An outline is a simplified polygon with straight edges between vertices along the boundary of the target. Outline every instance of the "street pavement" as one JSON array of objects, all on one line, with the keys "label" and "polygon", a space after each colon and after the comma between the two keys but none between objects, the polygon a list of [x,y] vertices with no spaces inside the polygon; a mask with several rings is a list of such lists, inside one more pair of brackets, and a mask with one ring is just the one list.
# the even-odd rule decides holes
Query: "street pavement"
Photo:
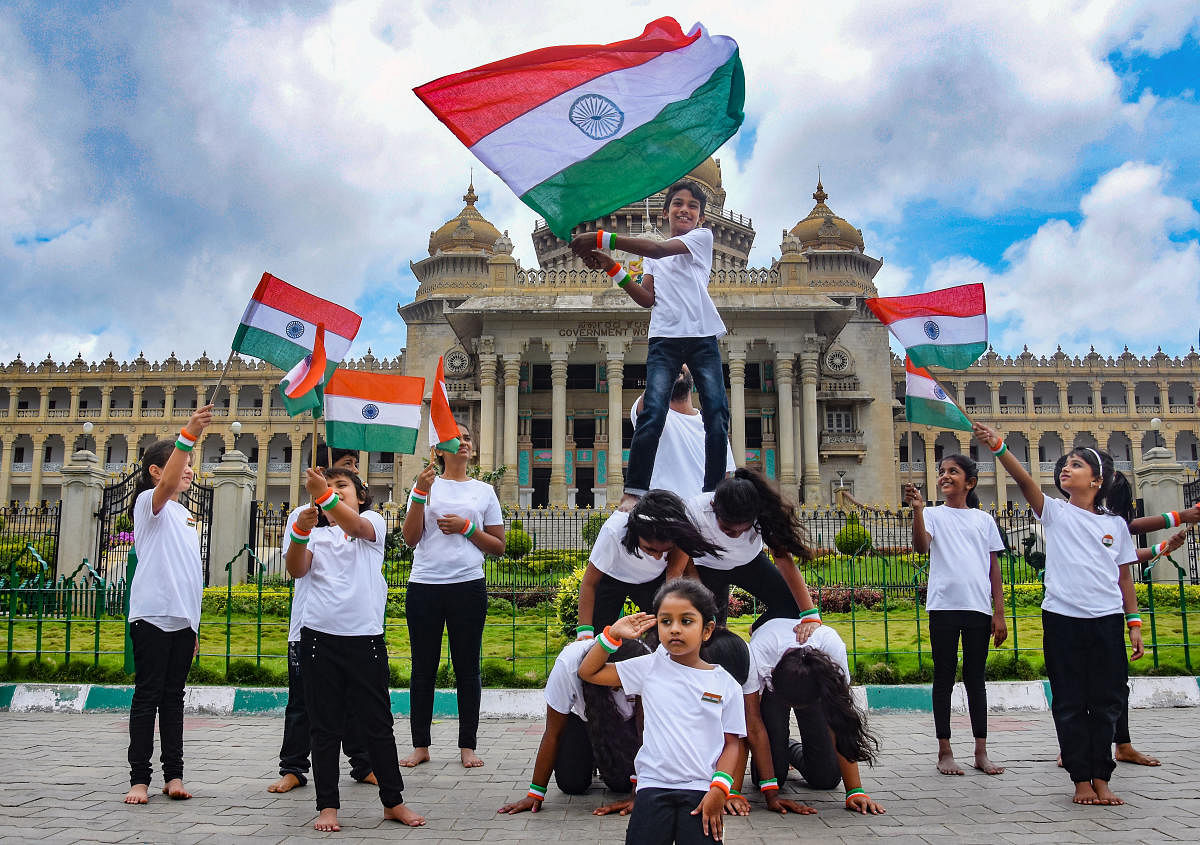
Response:
[{"label": "street pavement", "polygon": [[[162,781],[156,770],[149,806],[133,807],[120,803],[127,786],[127,721],[122,714],[0,713],[0,842],[290,843],[322,839],[345,843],[407,841],[416,843],[533,842],[611,843],[624,841],[626,819],[592,816],[590,810],[610,798],[599,785],[586,795],[568,798],[551,785],[544,809],[537,814],[497,815],[496,808],[525,794],[541,730],[540,722],[483,720],[479,737],[485,768],[464,771],[457,762],[455,721],[434,724],[434,761],[406,774],[405,802],[429,819],[425,828],[407,829],[382,819],[375,788],[342,778],[339,834],[313,832],[315,812],[312,784],[279,797],[265,791],[275,777],[282,720],[277,717],[187,717],[185,724],[186,781],[196,798],[176,803],[157,793]],[[841,793],[811,791],[788,783],[783,792],[819,808],[818,816],[780,816],[767,812],[755,793],[751,816],[727,820],[726,843],[847,842],[886,837],[890,843],[1024,843],[1200,841],[1200,708],[1133,710],[1132,729],[1136,746],[1164,760],[1161,769],[1119,764],[1112,786],[1128,803],[1121,807],[1077,807],[1070,803],[1071,786],[1065,773],[1055,766],[1056,743],[1049,713],[989,717],[991,759],[1008,767],[1003,775],[991,778],[973,770],[961,778],[936,774],[932,719],[925,713],[872,714],[869,722],[881,739],[882,753],[874,769],[864,768],[864,786],[888,811],[886,815],[866,818],[842,810]],[[966,718],[954,717],[953,728],[960,762],[967,762],[972,743]],[[408,724],[399,719],[395,728],[402,755],[407,749]]]}]

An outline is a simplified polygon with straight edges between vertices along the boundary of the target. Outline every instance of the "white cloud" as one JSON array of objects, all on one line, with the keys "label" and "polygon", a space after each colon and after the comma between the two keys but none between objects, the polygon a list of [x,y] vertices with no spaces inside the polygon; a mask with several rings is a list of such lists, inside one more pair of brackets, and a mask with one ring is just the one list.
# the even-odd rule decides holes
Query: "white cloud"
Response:
[{"label": "white cloud", "polygon": [[1138,354],[1153,352],[1158,345],[1175,354],[1193,344],[1200,321],[1200,241],[1193,236],[1200,223],[1200,213],[1189,201],[1165,192],[1167,176],[1162,167],[1130,161],[1102,176],[1080,202],[1081,219],[1076,226],[1065,220],[1049,220],[1032,236],[1009,247],[1004,254],[1005,267],[994,272],[969,257],[959,256],[937,263],[930,272],[927,290],[968,282],[985,281],[989,316],[1001,331],[992,333],[997,350],[1012,353],[1026,344],[1037,354],[1052,352],[1057,344],[1077,352],[1093,344],[1101,354],[1116,354],[1125,343]]}]

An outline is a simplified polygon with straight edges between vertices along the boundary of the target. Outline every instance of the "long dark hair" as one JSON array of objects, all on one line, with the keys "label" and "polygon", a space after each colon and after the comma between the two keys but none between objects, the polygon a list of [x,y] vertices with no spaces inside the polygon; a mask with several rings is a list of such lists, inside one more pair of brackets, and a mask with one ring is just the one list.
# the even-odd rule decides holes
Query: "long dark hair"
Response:
[{"label": "long dark hair", "polygon": [[796,648],[788,650],[776,665],[772,673],[772,685],[775,693],[781,696],[794,708],[821,707],[834,736],[836,750],[846,760],[873,764],[879,747],[878,739],[868,728],[865,713],[854,703],[849,685],[839,665],[823,652],[810,648]]},{"label": "long dark hair", "polygon": [[750,672],[750,654],[748,646],[740,636],[725,627],[718,627],[712,633],[708,640],[701,645],[699,657],[706,662],[719,665],[735,679],[740,686],[745,684]]},{"label": "long dark hair", "polygon": [[750,523],[760,532],[767,547],[773,551],[784,551],[799,559],[806,560],[813,557],[806,534],[793,506],[783,500],[775,488],[758,472],[745,468],[737,468],[733,475],[719,482],[713,494],[712,507],[714,514],[723,522],[734,524]]},{"label": "long dark hair", "polygon": [[627,526],[622,545],[628,553],[641,557],[639,540],[644,539],[659,542],[672,542],[692,558],[704,556],[721,557],[721,548],[710,543],[690,520],[685,504],[679,496],[667,490],[655,489],[649,491],[640,498],[629,513]]},{"label": "long dark hair", "polygon": [[[634,759],[642,743],[641,729],[637,718],[624,718],[618,710],[611,688],[584,681],[582,687],[586,725],[596,765],[604,782],[616,791],[629,792],[632,786],[631,778],[634,773]],[[616,652],[609,656],[607,662],[614,663],[651,653],[650,648],[639,639],[626,639]]]},{"label": "long dark hair", "polygon": [[976,481],[976,486],[969,489],[966,496],[966,504],[968,508],[980,508],[981,504],[976,491],[978,480],[978,472],[977,463],[967,455],[955,453],[943,457],[939,462],[939,466],[946,461],[952,461],[962,470],[966,479]]},{"label": "long dark hair", "polygon": [[[1100,479],[1101,485],[1094,499],[1094,509],[1098,512],[1103,512],[1110,495],[1117,493],[1119,500],[1115,502],[1116,507],[1106,508],[1129,521],[1132,517],[1132,491],[1129,487],[1128,479],[1122,474],[1116,473],[1112,456],[1106,451],[1089,447],[1076,446],[1057,460],[1054,471],[1054,483],[1059,492],[1067,496],[1061,485],[1060,474],[1068,459],[1073,456],[1079,457],[1092,471],[1094,477]],[[1097,455],[1101,464],[1097,465]],[[1120,475],[1120,481],[1115,480]],[[1121,490],[1114,490],[1119,486]]]},{"label": "long dark hair", "polygon": [[156,485],[150,473],[150,467],[155,466],[162,469],[170,458],[175,448],[176,441],[171,439],[163,439],[157,441],[146,449],[140,463],[140,471],[136,481],[134,494],[129,507],[128,513],[132,517],[135,503],[140,494],[155,487]]},{"label": "long dark hair", "polygon": [[679,577],[670,580],[663,584],[656,593],[653,600],[653,613],[657,615],[662,601],[669,595],[676,595],[690,602],[700,614],[703,623],[715,622],[716,616],[716,604],[712,592],[700,582],[691,578]]}]

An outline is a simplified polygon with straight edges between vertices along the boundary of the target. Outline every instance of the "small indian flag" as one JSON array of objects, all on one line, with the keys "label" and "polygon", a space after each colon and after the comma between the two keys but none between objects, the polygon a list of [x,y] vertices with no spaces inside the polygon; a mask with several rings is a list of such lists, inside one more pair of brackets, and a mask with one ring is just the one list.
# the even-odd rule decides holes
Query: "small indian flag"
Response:
[{"label": "small indian flag", "polygon": [[444,356],[439,358],[431,397],[429,441],[430,446],[448,452],[457,454],[460,447],[459,426],[451,411],[444,376]]},{"label": "small indian flag", "polygon": [[319,416],[322,403],[320,387],[326,372],[327,361],[324,345],[324,323],[318,323],[316,332],[313,352],[306,356],[285,374],[280,383],[280,391],[283,397],[285,407],[290,416],[294,416],[306,410],[313,409],[315,415]]},{"label": "small indian flag", "polygon": [[722,703],[723,698],[720,694],[706,691],[702,695],[702,701],[706,703]]},{"label": "small indian flag", "polygon": [[975,283],[909,296],[868,299],[864,302],[904,347],[908,356],[917,367],[937,366],[959,370],[967,368],[987,350],[988,330],[984,289],[983,284]]},{"label": "small indian flag", "polygon": [[906,358],[906,378],[905,417],[909,422],[941,428],[972,431],[972,423],[950,398],[927,370],[917,366],[910,359]]},{"label": "small indian flag", "polygon": [[371,373],[340,369],[335,371],[324,388],[326,431],[326,440],[331,448],[414,454],[420,425],[424,378]]},{"label": "small indian flag", "polygon": [[743,120],[744,76],[736,41],[724,36],[712,36],[698,23],[686,35],[674,18],[664,17],[649,23],[639,37],[611,44],[548,47],[444,77],[414,89],[415,93],[456,136],[527,204],[545,217],[551,231],[565,241],[574,226],[656,193],[701,163],[737,131]]}]

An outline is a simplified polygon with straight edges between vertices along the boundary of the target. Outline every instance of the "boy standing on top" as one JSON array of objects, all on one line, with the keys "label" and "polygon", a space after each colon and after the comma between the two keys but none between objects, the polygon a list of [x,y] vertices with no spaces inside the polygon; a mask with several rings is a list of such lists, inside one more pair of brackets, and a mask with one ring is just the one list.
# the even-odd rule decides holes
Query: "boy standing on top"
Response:
[{"label": "boy standing on top", "polygon": [[[683,179],[667,188],[664,206],[671,238],[663,242],[612,234],[602,230],[575,237],[570,248],[594,269],[604,269],[640,307],[651,308],[644,402],[632,440],[621,510],[627,510],[649,489],[659,440],[666,420],[672,388],[682,365],[687,364],[698,390],[705,433],[705,467],[703,491],[712,491],[725,475],[729,417],[718,340],[727,330],[707,291],[713,259],[713,235],[703,224],[706,196],[696,183]],[[603,249],[618,249],[647,258],[641,283],[637,283]]]}]

